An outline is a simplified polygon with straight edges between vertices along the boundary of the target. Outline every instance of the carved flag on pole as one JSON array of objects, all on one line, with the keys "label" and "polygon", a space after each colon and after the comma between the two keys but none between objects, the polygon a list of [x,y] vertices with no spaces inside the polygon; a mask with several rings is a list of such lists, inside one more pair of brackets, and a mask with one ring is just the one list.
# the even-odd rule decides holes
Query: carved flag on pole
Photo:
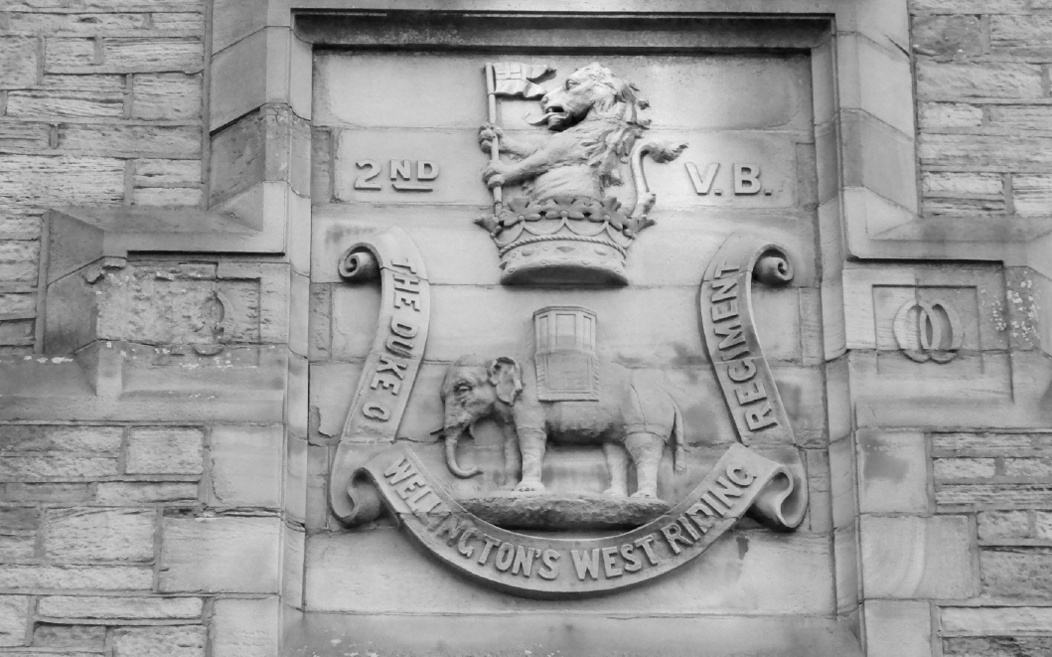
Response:
[{"label": "carved flag on pole", "polygon": [[547,91],[536,82],[555,69],[545,65],[531,65],[519,63],[492,63],[495,81],[494,94],[501,97],[521,97],[527,99],[536,99],[544,96]]}]

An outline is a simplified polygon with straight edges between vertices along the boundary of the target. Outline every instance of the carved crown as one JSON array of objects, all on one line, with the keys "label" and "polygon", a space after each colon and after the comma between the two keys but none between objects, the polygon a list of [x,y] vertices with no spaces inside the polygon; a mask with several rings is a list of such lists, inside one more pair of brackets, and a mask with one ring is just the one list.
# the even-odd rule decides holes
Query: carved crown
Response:
[{"label": "carved crown", "polygon": [[590,197],[554,197],[536,201],[525,198],[511,199],[498,215],[479,221],[489,230],[498,250],[501,272],[501,282],[505,284],[627,284],[625,266],[628,250],[635,237],[635,231],[647,225],[629,217],[621,210],[619,202],[613,198],[602,200]]}]

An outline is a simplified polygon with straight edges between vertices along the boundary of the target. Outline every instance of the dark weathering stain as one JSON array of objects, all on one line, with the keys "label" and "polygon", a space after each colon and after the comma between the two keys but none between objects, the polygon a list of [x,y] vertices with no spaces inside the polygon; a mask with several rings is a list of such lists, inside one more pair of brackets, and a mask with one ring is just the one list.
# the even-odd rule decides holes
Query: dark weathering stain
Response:
[{"label": "dark weathering stain", "polygon": [[749,544],[748,537],[742,533],[737,533],[735,537],[737,546],[739,559],[743,561],[749,549]]}]

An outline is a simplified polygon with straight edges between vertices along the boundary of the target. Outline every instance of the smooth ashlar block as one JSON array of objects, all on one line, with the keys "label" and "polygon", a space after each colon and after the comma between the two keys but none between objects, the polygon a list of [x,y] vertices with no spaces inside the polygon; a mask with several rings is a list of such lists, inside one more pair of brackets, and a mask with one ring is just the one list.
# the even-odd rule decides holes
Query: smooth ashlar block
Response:
[{"label": "smooth ashlar block", "polygon": [[219,657],[275,657],[279,656],[280,604],[277,596],[257,599],[221,598],[216,600],[213,613],[214,633],[213,654]]},{"label": "smooth ashlar block", "polygon": [[279,425],[218,425],[212,428],[209,453],[212,461],[211,474],[212,489],[215,503],[221,506],[277,508],[280,504],[283,454],[283,427]]},{"label": "smooth ashlar block", "polygon": [[[729,54],[709,59],[675,58],[654,59],[612,56],[602,57],[602,62],[624,78],[635,82],[650,102],[655,125],[677,128],[726,129],[809,129],[810,65],[807,57],[762,57]],[[486,118],[484,65],[490,57],[463,54],[409,53],[402,55],[339,52],[318,54],[315,125],[332,126],[477,128]],[[554,80],[541,82],[545,88],[556,88],[573,70],[593,60],[578,57],[539,55],[519,58],[524,63],[549,65],[557,70]],[[510,99],[501,103],[500,124],[509,129],[528,128],[526,120],[540,114],[538,102]],[[406,101],[411,98],[420,99],[425,105]],[[726,89],[735,89],[733,94],[721,93]]]},{"label": "smooth ashlar block", "polygon": [[915,432],[897,433],[870,430],[859,430],[857,436],[859,447],[859,484],[860,508],[862,513],[906,513],[927,514],[932,508],[929,492],[928,458],[924,434]]},{"label": "smooth ashlar block", "polygon": [[657,582],[612,596],[554,603],[507,596],[479,586],[436,565],[411,546],[409,536],[391,529],[374,529],[349,534],[313,535],[307,542],[306,606],[313,611],[388,613],[445,613],[454,608],[459,613],[489,613],[496,608],[511,612],[560,609],[611,613],[684,614],[831,614],[834,606],[828,537],[816,535],[781,536],[765,531],[728,533],[700,557]]},{"label": "smooth ashlar block", "polygon": [[223,517],[201,518],[168,517],[163,520],[159,587],[164,592],[192,591],[265,593],[277,591],[281,520],[276,517]]},{"label": "smooth ashlar block", "polygon": [[884,517],[864,515],[860,519],[862,577],[863,589],[868,597],[897,599],[910,598],[967,598],[978,594],[978,563],[972,525],[967,516],[903,517]]},{"label": "smooth ashlar block", "polygon": [[874,600],[866,600],[863,606],[863,620],[865,629],[866,657],[930,657],[932,634],[930,603],[921,601]]}]

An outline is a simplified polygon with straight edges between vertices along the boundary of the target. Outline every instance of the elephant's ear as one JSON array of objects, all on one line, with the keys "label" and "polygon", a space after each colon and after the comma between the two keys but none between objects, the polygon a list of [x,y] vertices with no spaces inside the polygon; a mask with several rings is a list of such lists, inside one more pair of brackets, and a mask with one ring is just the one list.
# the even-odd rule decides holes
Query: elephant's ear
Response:
[{"label": "elephant's ear", "polygon": [[523,388],[520,365],[513,359],[508,357],[499,357],[487,363],[489,382],[494,386],[498,399],[505,403],[512,404]]}]

